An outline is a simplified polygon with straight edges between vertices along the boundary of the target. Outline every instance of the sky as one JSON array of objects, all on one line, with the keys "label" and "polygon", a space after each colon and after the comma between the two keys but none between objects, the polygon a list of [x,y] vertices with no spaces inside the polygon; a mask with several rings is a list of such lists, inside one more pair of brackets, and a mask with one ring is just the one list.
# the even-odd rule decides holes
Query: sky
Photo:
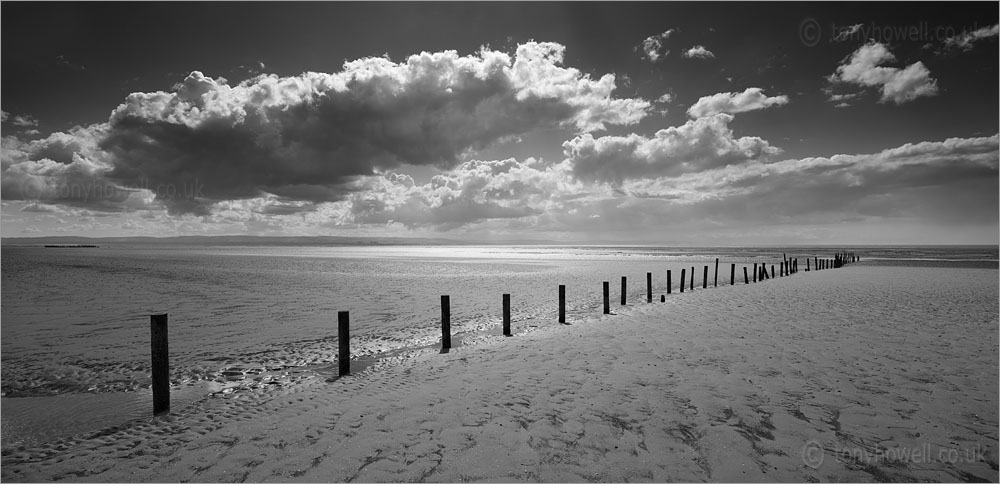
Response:
[{"label": "sky", "polygon": [[41,3],[4,2],[0,7],[0,95],[2,147],[0,234],[5,237],[55,236],[304,235],[439,237],[473,241],[538,240],[562,242],[683,245],[906,244],[998,244],[999,98],[998,3],[811,3],[287,2]]}]

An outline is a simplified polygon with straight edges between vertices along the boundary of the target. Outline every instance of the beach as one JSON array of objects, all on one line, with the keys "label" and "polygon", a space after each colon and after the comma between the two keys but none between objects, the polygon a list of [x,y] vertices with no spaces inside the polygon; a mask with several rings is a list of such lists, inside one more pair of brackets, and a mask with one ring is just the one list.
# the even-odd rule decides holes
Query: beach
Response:
[{"label": "beach", "polygon": [[751,285],[726,286],[667,296],[665,303],[636,303],[611,315],[572,315],[569,325],[548,324],[511,338],[491,337],[441,353],[430,349],[383,361],[350,376],[337,378],[335,365],[274,385],[262,385],[207,397],[163,416],[39,446],[3,449],[3,481],[308,481],[859,481],[998,481],[998,270],[866,265],[862,263],[835,270],[804,272]]}]

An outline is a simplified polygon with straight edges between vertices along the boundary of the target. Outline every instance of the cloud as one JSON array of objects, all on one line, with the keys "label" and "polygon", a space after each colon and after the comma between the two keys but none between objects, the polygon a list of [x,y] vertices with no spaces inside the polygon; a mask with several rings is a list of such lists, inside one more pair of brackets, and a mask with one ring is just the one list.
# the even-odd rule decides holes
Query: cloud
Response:
[{"label": "cloud", "polygon": [[149,207],[152,199],[135,189],[123,188],[106,177],[113,168],[107,154],[97,146],[104,133],[104,127],[98,125],[85,128],[77,127],[66,133],[55,133],[46,138],[30,141],[23,141],[11,136],[4,137],[0,146],[0,165],[2,172],[0,179],[0,191],[4,200],[23,200],[73,206],[95,210],[111,211],[132,210]]},{"label": "cloud", "polygon": [[834,42],[842,42],[847,40],[856,34],[860,30],[863,25],[859,23],[849,26],[840,28],[837,32],[833,39]]},{"label": "cloud", "polygon": [[992,37],[996,37],[1000,32],[1000,24],[989,27],[984,27],[952,37],[945,39],[945,49],[960,49],[964,51],[969,51],[973,49],[974,43],[980,40]]},{"label": "cloud", "polygon": [[659,97],[654,101],[657,103],[664,103],[662,104],[670,103],[673,99],[673,95],[670,93],[665,93]]},{"label": "cloud", "polygon": [[693,58],[704,59],[715,58],[714,54],[701,45],[697,45],[692,47],[683,53],[683,57],[688,58]]},{"label": "cloud", "polygon": [[563,164],[544,165],[532,159],[520,162],[514,159],[493,161],[472,161],[464,163],[453,170],[433,177],[428,183],[417,185],[409,175],[391,173],[366,180],[367,188],[354,194],[346,201],[346,222],[379,225],[398,223],[410,228],[431,227],[437,230],[446,230],[491,220],[507,220],[536,216],[559,208],[562,202],[579,194],[583,185],[572,180]]},{"label": "cloud", "polygon": [[938,89],[936,80],[930,77],[930,71],[919,61],[902,69],[893,67],[881,67],[883,63],[895,61],[896,59],[886,46],[880,43],[871,42],[859,48],[849,56],[844,61],[828,79],[832,83],[847,83],[867,87],[881,87],[881,102],[891,101],[897,105],[912,101],[920,97],[937,95]]},{"label": "cloud", "polygon": [[747,137],[735,138],[727,125],[734,117],[729,114],[717,114],[692,120],[683,125],[660,130],[651,138],[633,134],[626,136],[608,136],[595,138],[588,133],[563,143],[564,154],[571,166],[572,175],[581,180],[621,184],[624,180],[668,176],[701,171],[761,159],[780,153],[780,149],[773,147],[766,141],[757,137]]},{"label": "cloud", "polygon": [[10,113],[3,111],[1,116],[0,114],[0,122],[12,124],[12,125],[20,128],[33,127],[38,126],[39,122],[32,115],[16,115],[11,118]]},{"label": "cloud", "polygon": [[748,88],[743,93],[730,92],[720,93],[700,98],[695,104],[688,109],[689,116],[696,118],[711,116],[720,113],[737,113],[769,108],[775,106],[779,106],[789,103],[789,98],[785,95],[769,97],[764,94],[761,88]]},{"label": "cloud", "polygon": [[729,165],[713,171],[687,174],[673,179],[638,180],[623,187],[626,192],[641,190],[654,194],[675,194],[680,188],[691,192],[679,198],[698,212],[722,214],[735,218],[754,214],[775,220],[781,217],[814,216],[826,212],[840,212],[879,217],[923,217],[946,221],[950,218],[996,220],[998,136],[978,138],[953,138],[940,142],[920,142],[869,154],[793,159],[770,163],[754,161],[738,165]]},{"label": "cloud", "polygon": [[664,47],[664,42],[679,31],[679,29],[669,29],[659,34],[647,37],[636,49],[641,49],[643,52],[643,57],[654,63],[669,54],[670,51]]},{"label": "cloud", "polygon": [[[385,58],[366,58],[344,63],[342,71],[330,74],[311,72],[291,77],[261,75],[232,86],[223,78],[212,78],[195,71],[169,92],[133,93],[113,111],[108,123],[93,127],[100,137],[86,136],[88,154],[79,161],[74,157],[85,149],[74,138],[81,133],[57,133],[27,151],[11,152],[4,166],[4,198],[26,196],[23,190],[6,191],[9,183],[63,183],[72,171],[108,185],[149,191],[174,214],[208,215],[211,206],[218,201],[255,198],[270,194],[285,199],[318,203],[344,200],[359,189],[354,181],[406,165],[452,169],[464,153],[538,129],[563,127],[585,132],[604,129],[606,125],[632,125],[647,115],[652,105],[643,99],[612,98],[616,77],[610,73],[595,79],[574,68],[562,66],[565,48],[560,44],[531,42],[519,45],[514,56],[484,48],[475,55],[460,56],[454,51],[417,54],[397,64]],[[28,164],[15,166],[14,158]]]}]

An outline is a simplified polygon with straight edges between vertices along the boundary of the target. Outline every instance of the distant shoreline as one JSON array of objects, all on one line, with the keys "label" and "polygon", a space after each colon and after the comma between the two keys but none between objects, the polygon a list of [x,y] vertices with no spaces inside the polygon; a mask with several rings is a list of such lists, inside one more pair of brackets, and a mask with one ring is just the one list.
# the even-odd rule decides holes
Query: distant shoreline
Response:
[{"label": "distant shoreline", "polygon": [[508,246],[512,245],[586,247],[626,247],[633,248],[650,247],[683,249],[688,248],[804,248],[936,248],[982,248],[1000,252],[1000,244],[876,244],[872,245],[830,244],[746,245],[700,245],[665,243],[635,243],[604,241],[577,242],[546,240],[460,240],[441,238],[379,237],[315,236],[221,236],[125,237],[45,236],[39,237],[0,237],[0,246],[76,246],[89,247],[114,244],[131,245],[276,246],[429,246]]}]

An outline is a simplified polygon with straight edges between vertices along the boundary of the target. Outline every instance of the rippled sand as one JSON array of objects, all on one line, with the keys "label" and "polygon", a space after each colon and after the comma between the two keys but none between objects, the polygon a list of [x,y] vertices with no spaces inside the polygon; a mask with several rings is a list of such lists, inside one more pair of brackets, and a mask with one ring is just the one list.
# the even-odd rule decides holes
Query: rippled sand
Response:
[{"label": "rippled sand", "polygon": [[431,351],[385,361],[349,378],[312,374],[207,398],[167,416],[34,448],[4,448],[2,478],[6,481],[72,480],[77,481],[422,481],[496,480],[503,481],[766,481],[871,480],[997,481],[998,377],[998,282],[996,269],[951,269],[854,265],[843,269],[804,273],[763,283],[670,295],[666,303],[642,304],[616,315],[573,320],[571,326],[549,326],[511,338],[487,338],[444,354]]}]

